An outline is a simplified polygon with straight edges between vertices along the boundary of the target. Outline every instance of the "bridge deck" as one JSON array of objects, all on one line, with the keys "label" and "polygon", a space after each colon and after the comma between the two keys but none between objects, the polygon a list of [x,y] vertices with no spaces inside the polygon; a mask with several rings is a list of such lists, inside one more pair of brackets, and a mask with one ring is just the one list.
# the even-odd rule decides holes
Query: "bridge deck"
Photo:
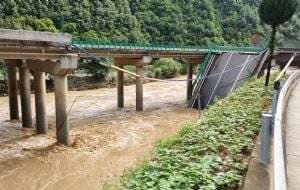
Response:
[{"label": "bridge deck", "polygon": [[69,44],[71,41],[71,35],[60,33],[41,32],[35,31],[16,30],[4,29],[0,29],[0,58],[5,60],[11,59],[15,60],[18,59],[22,60],[26,59],[39,60],[59,60],[61,56],[65,56],[69,54],[66,50],[66,44]]},{"label": "bridge deck", "polygon": [[288,190],[295,190],[299,189],[300,181],[299,183],[300,169],[300,115],[300,82],[294,89],[291,95],[287,109],[287,123],[286,144],[287,172],[287,176]]}]

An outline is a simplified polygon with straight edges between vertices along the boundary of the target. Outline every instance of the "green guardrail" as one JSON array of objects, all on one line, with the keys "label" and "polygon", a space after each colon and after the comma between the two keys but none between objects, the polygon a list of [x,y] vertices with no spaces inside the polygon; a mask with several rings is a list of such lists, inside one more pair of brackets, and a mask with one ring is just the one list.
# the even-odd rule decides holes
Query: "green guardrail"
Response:
[{"label": "green guardrail", "polygon": [[118,42],[106,40],[90,39],[76,39],[76,38],[72,40],[72,44],[78,45],[83,48],[87,48],[108,49],[129,49],[140,50],[163,51],[168,51],[191,52],[208,52],[206,53],[212,52],[216,53],[221,52],[250,52],[257,53],[262,52],[263,48],[257,47],[253,47],[231,46],[219,46],[215,45],[203,46],[195,46],[179,44],[148,44],[140,43]]}]

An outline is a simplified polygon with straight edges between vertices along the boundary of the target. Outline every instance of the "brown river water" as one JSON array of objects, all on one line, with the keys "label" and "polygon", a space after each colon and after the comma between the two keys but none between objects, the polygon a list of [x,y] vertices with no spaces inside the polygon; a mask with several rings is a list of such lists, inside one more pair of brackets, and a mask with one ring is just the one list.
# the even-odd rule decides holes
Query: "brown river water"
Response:
[{"label": "brown river water", "polygon": [[[126,171],[140,163],[150,155],[156,141],[174,135],[184,123],[197,120],[198,116],[197,111],[186,108],[185,102],[186,94],[186,82],[176,82],[171,83],[157,82],[144,84],[144,102],[145,112],[135,113],[135,86],[125,86],[125,109],[121,110],[116,109],[116,89],[108,88],[85,91],[73,91],[68,93],[68,103],[70,111],[71,129],[71,138],[74,143],[72,147],[59,146],[55,144],[54,116],[54,93],[47,94],[48,105],[47,109],[48,113],[50,131],[48,135],[34,135],[34,129],[26,130],[21,129],[20,121],[8,122],[8,101],[7,97],[0,98],[0,190],[55,190],[110,189],[111,184],[118,185],[121,177]],[[32,105],[34,113],[33,98]]]}]

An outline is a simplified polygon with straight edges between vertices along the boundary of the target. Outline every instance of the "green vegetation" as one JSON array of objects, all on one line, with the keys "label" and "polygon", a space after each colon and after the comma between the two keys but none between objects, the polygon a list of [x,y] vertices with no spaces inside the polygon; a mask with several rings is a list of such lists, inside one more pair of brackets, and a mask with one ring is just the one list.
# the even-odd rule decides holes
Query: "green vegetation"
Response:
[{"label": "green vegetation", "polygon": [[[100,79],[105,79],[107,77],[109,70],[110,69],[99,64],[99,62],[95,60],[82,60],[79,62],[78,69],[84,73],[90,74]],[[113,64],[111,63],[107,62],[109,63],[107,64]]]},{"label": "green vegetation", "polygon": [[[181,74],[185,74],[186,70],[186,65],[179,62],[174,59],[170,58],[160,58],[162,59],[158,59],[151,64],[152,65],[146,65],[144,68],[144,75],[148,77],[155,78],[171,78],[179,76]],[[135,72],[135,66],[131,66],[129,65],[124,67],[126,68],[124,69],[131,71],[131,72]]]},{"label": "green vegetation", "polygon": [[0,80],[2,80],[6,78],[6,75],[5,77],[6,74],[6,69],[7,71],[6,67],[7,68],[2,60],[1,62],[0,60]]},{"label": "green vegetation", "polygon": [[5,65],[1,60],[0,63],[0,96],[8,94],[7,93],[7,91],[8,87],[6,81],[4,80],[6,77],[6,71],[7,73],[6,69],[7,70]]},{"label": "green vegetation", "polygon": [[[56,32],[60,30],[66,32],[73,34],[74,37],[107,39],[134,42],[169,43],[179,43],[205,45],[213,43],[226,44],[248,44],[250,39],[251,35],[256,34],[264,35],[271,29],[259,23],[258,10],[260,0],[207,0],[157,0],[0,0],[0,27],[18,29],[24,29]],[[300,21],[299,12],[291,21],[279,29],[278,41],[282,46],[284,41],[296,46],[300,39]]]},{"label": "green vegetation", "polygon": [[265,81],[261,80],[250,81],[240,89],[234,92],[226,99],[217,101],[216,103],[203,112],[203,119],[197,123],[184,126],[180,132],[173,138],[159,142],[154,150],[153,157],[142,165],[125,175],[123,183],[124,188],[132,190],[137,189],[141,190],[158,189],[165,190],[170,189],[174,190],[195,189],[211,190],[218,189],[237,189],[242,184],[245,173],[247,169],[248,161],[256,137],[260,129],[260,122],[261,114],[266,107],[270,104],[271,99],[270,95],[266,95],[263,86]]},{"label": "green vegetation", "polygon": [[298,4],[297,0],[263,0],[261,3],[259,10],[259,15],[262,21],[271,26],[272,30],[271,38],[269,44],[270,51],[270,55],[271,55],[268,62],[268,72],[266,78],[266,86],[268,86],[271,69],[271,65],[274,54],[276,43],[276,35],[279,25],[280,25],[286,22],[291,19],[295,12],[296,12]]},{"label": "green vegetation", "polygon": [[182,64],[178,62],[173,59],[169,58],[162,58],[154,62],[153,67],[154,67],[155,77],[160,78],[172,78],[180,75],[181,74]]},{"label": "green vegetation", "polygon": [[24,16],[21,17],[8,17],[3,20],[0,20],[0,24],[7,26],[4,28],[21,29],[30,30],[41,31],[58,32],[51,19],[37,19],[36,17],[28,16],[22,17]]}]

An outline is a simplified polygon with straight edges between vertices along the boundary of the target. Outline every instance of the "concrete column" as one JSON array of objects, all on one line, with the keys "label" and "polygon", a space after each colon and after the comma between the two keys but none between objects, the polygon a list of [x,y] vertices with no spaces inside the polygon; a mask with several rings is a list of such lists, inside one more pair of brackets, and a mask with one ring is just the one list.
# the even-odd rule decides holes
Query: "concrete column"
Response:
[{"label": "concrete column", "polygon": [[20,70],[19,75],[20,73],[20,90],[21,102],[22,120],[22,124],[23,128],[31,128],[32,126],[32,117],[31,100],[31,96],[30,77],[30,72],[29,68],[26,63],[22,63],[21,67],[20,65]]},{"label": "concrete column", "polygon": [[54,76],[55,88],[55,99],[56,119],[56,133],[58,142],[63,144],[65,145],[69,145],[70,141],[69,140],[69,121],[67,109],[67,82],[67,77],[66,75],[60,76],[61,75],[56,75]]},{"label": "concrete column", "polygon": [[[136,110],[139,111],[143,111],[143,78],[139,77],[136,77]],[[143,74],[143,65],[136,65],[136,72],[137,74],[142,76]]]},{"label": "concrete column", "polygon": [[189,101],[191,99],[192,95],[193,87],[192,83],[194,82],[192,82],[193,72],[193,68],[191,63],[187,63],[187,101]]},{"label": "concrete column", "polygon": [[[118,108],[124,108],[124,73],[121,71],[117,71],[117,94]],[[123,68],[123,66],[122,65],[118,65],[118,67]]]},{"label": "concrete column", "polygon": [[7,65],[8,71],[8,87],[9,101],[10,119],[11,120],[19,120],[19,116],[18,99],[18,88],[17,79],[16,66]]},{"label": "concrete column", "polygon": [[36,119],[36,123],[37,133],[40,134],[45,134],[47,133],[48,125],[46,107],[46,92],[45,77],[45,73],[36,71],[35,73],[34,71],[34,79],[35,95],[35,99]]}]

